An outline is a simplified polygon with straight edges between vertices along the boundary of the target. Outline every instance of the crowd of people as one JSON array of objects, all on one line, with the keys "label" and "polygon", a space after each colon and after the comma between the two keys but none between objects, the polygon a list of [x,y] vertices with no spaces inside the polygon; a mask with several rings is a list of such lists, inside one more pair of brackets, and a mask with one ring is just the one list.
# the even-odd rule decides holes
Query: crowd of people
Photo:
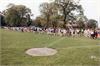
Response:
[{"label": "crowd of people", "polygon": [[96,30],[89,29],[85,29],[84,32],[84,36],[87,37],[94,38],[92,39],[98,38],[98,31]]},{"label": "crowd of people", "polygon": [[17,31],[24,32],[30,32],[43,33],[50,35],[64,36],[70,36],[74,37],[83,36],[95,39],[96,38],[98,38],[98,33],[100,33],[100,32],[96,31],[98,30],[89,29],[85,29],[71,28],[67,29],[61,28],[53,28],[51,27],[47,28],[43,28],[32,26],[30,27],[3,27],[4,29],[9,30]]}]

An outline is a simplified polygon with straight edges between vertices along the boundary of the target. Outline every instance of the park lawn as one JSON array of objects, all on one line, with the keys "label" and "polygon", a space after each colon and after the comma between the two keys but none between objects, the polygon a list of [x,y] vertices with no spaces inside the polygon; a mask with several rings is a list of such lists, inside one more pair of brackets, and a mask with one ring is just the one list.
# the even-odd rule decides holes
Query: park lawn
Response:
[{"label": "park lawn", "polygon": [[[100,66],[100,39],[93,39],[82,37],[78,38],[80,37],[66,37],[52,36],[44,34],[32,33],[27,33],[12,31],[8,30],[0,29],[0,33],[1,33],[0,39],[1,43],[0,44],[1,48],[0,53],[1,57],[1,61],[0,65],[9,65],[16,66],[14,65],[21,66]],[[32,48],[37,48],[36,47],[38,48],[43,47],[50,47],[55,49],[59,52],[53,56],[43,57],[32,57],[26,54],[25,53],[26,50]],[[91,60],[91,56],[96,56],[96,58],[92,59]],[[62,40],[58,40],[62,38],[63,38]]]}]

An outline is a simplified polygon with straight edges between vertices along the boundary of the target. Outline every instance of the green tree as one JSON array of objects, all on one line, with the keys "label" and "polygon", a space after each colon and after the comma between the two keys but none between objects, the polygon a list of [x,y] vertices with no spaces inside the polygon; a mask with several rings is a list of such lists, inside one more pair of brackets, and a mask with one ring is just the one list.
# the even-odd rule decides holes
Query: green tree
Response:
[{"label": "green tree", "polygon": [[0,18],[1,22],[0,20],[0,26],[6,26],[5,19],[4,20],[4,16],[1,12],[0,14]]},{"label": "green tree", "polygon": [[89,19],[87,23],[87,27],[90,28],[91,28],[95,29],[97,26],[97,21],[93,19]]},{"label": "green tree", "polygon": [[27,22],[31,21],[29,20],[30,21],[26,21],[31,18],[29,17],[31,14],[31,10],[25,6],[23,5],[19,5],[9,4],[7,9],[4,11],[5,19],[6,23],[10,26],[27,26]]},{"label": "green tree", "polygon": [[78,19],[76,20],[78,27],[81,29],[85,29],[86,28],[86,24],[88,20],[89,19],[85,16],[83,15],[78,15],[76,18]]},{"label": "green tree", "polygon": [[35,26],[41,27],[45,27],[46,25],[46,19],[44,17],[40,16],[36,18],[34,22],[35,24]]}]

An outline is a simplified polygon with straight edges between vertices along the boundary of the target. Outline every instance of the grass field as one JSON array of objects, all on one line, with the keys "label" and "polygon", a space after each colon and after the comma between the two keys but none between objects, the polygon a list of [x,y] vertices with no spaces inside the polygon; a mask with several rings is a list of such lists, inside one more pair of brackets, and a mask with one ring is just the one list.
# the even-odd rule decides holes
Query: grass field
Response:
[{"label": "grass field", "polygon": [[[66,37],[52,36],[43,34],[29,33],[25,33],[13,31],[0,29],[0,33],[1,33],[0,39],[1,43],[0,42],[1,48],[0,53],[1,57],[1,61],[0,65],[6,65],[10,66],[9,65],[13,66],[17,65],[18,66],[100,66],[100,39],[94,39],[96,40],[92,39],[83,37],[77,38],[79,37],[75,38],[71,37]],[[35,48],[33,47],[37,48],[35,47],[49,47],[54,48],[59,52],[53,56],[43,57],[32,57],[26,54],[25,53],[26,50],[30,48]],[[93,56],[95,56],[95,58],[90,58]]]}]

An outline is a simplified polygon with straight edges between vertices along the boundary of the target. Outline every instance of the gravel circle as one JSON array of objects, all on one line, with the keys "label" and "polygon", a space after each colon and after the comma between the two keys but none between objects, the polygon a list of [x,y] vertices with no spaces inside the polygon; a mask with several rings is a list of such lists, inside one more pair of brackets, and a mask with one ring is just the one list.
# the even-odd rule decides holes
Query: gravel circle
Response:
[{"label": "gravel circle", "polygon": [[50,48],[30,48],[32,49],[28,49],[25,53],[31,56],[51,56],[56,54],[58,52],[54,49]]}]

